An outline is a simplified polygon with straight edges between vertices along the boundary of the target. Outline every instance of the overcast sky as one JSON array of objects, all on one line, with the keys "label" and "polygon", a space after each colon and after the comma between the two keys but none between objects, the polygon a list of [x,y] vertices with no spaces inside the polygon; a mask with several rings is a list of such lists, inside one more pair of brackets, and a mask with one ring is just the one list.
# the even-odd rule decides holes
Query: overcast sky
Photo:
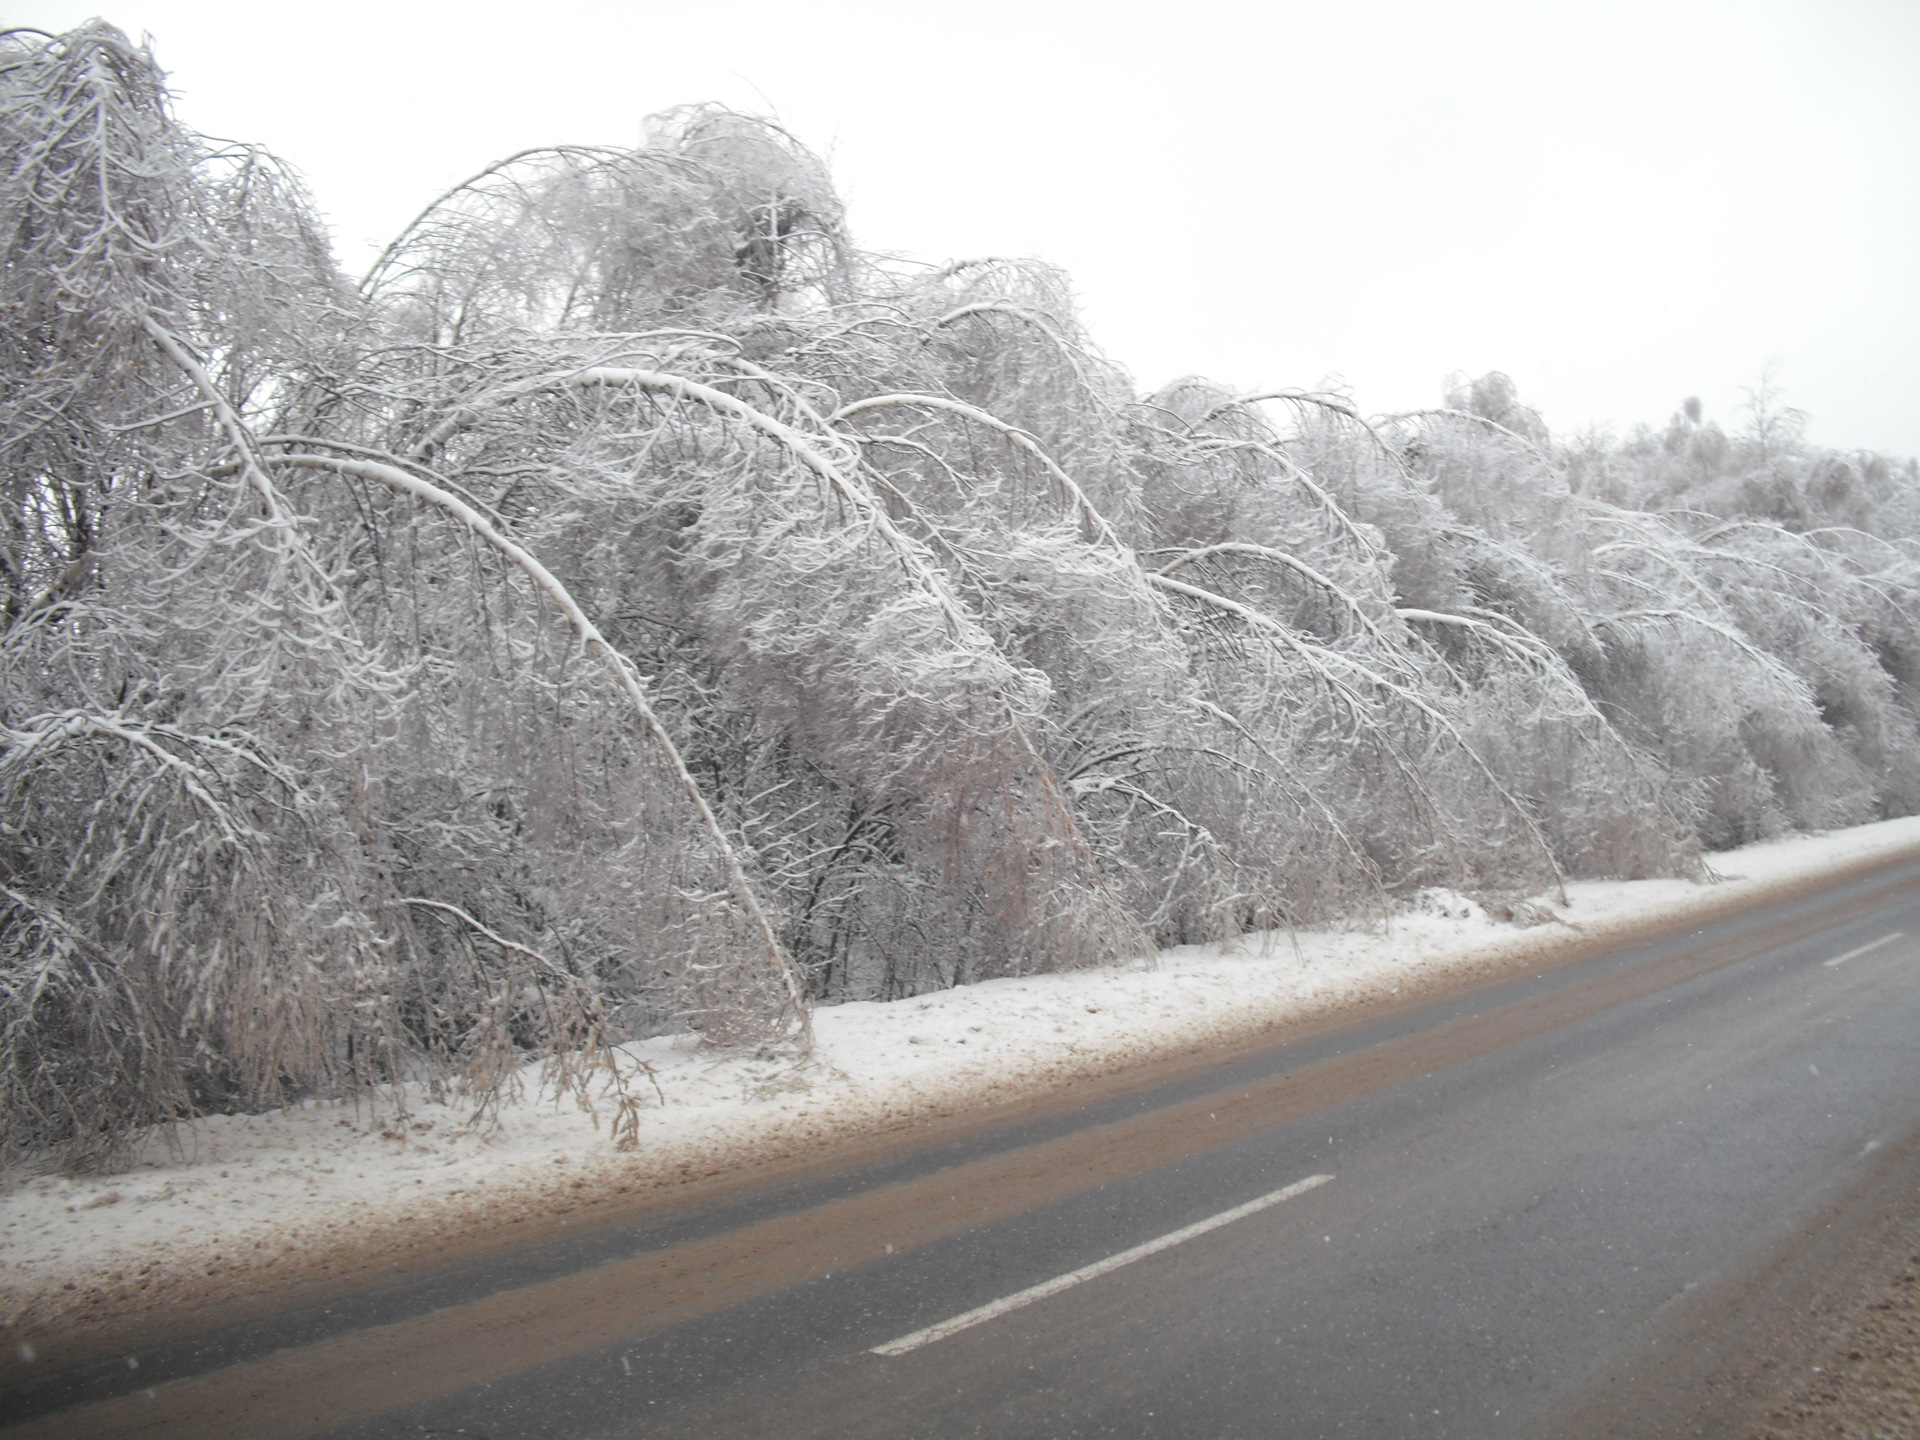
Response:
[{"label": "overcast sky", "polygon": [[1914,0],[1635,4],[1102,3],[600,3],[229,3],[225,0],[12,0],[6,22],[63,30],[97,13],[128,32],[150,32],[189,126],[268,145],[304,171],[354,271],[432,195],[504,153],[551,142],[635,143],[646,113],[708,99],[773,116],[830,159],[861,245],[925,259],[992,254],[1043,257],[1070,272],[1095,340],[1148,387],[1194,372],[1240,388],[1343,383],[1370,412],[1435,404],[1448,373],[1505,369],[1557,430],[1663,421],[1691,393],[1727,424],[1768,359],[1819,442],[1920,454],[1920,9]]}]

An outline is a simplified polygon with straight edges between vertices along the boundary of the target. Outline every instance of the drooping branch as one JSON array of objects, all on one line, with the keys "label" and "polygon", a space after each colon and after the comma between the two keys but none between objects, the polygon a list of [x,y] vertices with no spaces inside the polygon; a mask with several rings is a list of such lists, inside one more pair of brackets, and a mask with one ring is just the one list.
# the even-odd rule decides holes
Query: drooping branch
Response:
[{"label": "drooping branch", "polygon": [[1694,625],[1720,638],[1755,662],[1764,672],[1797,698],[1810,698],[1806,682],[1732,628],[1692,612],[1672,609],[1642,609],[1619,612],[1597,618],[1595,623],[1603,626],[1623,628],[1635,622],[1674,622]]},{"label": "drooping branch", "polygon": [[901,406],[954,414],[1002,434],[1018,447],[1036,459],[1101,542],[1122,553],[1130,553],[1078,484],[1051,458],[1037,440],[1025,431],[973,406],[944,397],[906,394],[892,394],[866,398],[841,407],[829,420],[836,423],[879,409]]},{"label": "drooping branch", "polygon": [[1257,633],[1301,659],[1331,692],[1343,697],[1356,715],[1361,713],[1365,703],[1351,687],[1332,672],[1337,666],[1372,684],[1426,717],[1447,733],[1503,803],[1521,821],[1555,877],[1557,891],[1564,901],[1565,877],[1551,847],[1531,812],[1510,792],[1448,717],[1421,695],[1341,653],[1314,646],[1277,621],[1245,605],[1165,576],[1148,574],[1148,581],[1159,588],[1235,617]]},{"label": "drooping branch", "polygon": [[[1269,547],[1245,542],[1222,542],[1188,551],[1162,567],[1158,573],[1165,576],[1186,565],[1204,561],[1216,555],[1244,555],[1284,566],[1320,587],[1341,604],[1360,624],[1365,631],[1383,646],[1391,644],[1373,619],[1352,595],[1321,572],[1292,555]],[[1401,611],[1402,618],[1407,618],[1407,612]]]},{"label": "drooping branch", "polygon": [[637,668],[607,640],[562,583],[541,562],[467,502],[400,468],[367,460],[307,454],[286,454],[269,457],[268,464],[281,467],[318,470],[374,481],[435,506],[463,523],[472,533],[516,565],[560,608],[585,646],[600,659],[667,760],[685,796],[698,813],[725,866],[730,890],[757,930],[766,953],[781,978],[802,1033],[810,1033],[810,1000],[795,963],[787,954],[742,867],[738,854],[673,740],[650,703]]}]

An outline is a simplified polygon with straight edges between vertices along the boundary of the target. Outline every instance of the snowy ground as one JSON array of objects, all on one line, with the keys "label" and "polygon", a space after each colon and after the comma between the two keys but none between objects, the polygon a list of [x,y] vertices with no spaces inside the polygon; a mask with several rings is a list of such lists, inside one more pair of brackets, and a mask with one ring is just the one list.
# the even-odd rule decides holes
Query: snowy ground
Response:
[{"label": "snowy ground", "polygon": [[1536,925],[1501,924],[1461,897],[1429,891],[1418,908],[1377,929],[1307,932],[1167,950],[1157,964],[991,982],[901,1002],[849,1004],[817,1013],[813,1055],[803,1063],[702,1050],[692,1037],[660,1038],[629,1047],[655,1069],[659,1091],[635,1071],[645,1101],[639,1150],[620,1154],[610,1142],[608,1119],[528,1092],[494,1127],[472,1124],[469,1108],[409,1096],[407,1118],[325,1103],[258,1117],[207,1117],[154,1140],[133,1170],[104,1178],[36,1177],[0,1198],[0,1326],[18,1340],[98,1323],[185,1298],[215,1299],[360,1265],[476,1229],[530,1219],[548,1220],[615,1193],[662,1192],[746,1166],[804,1156],[835,1140],[902,1129],[925,1117],[950,1114],[1385,998],[1514,968],[1566,947],[1725,907],[1795,881],[1920,848],[1920,816],[1826,835],[1791,838],[1713,857],[1719,884],[1658,881],[1574,884],[1565,906],[1536,901]]}]

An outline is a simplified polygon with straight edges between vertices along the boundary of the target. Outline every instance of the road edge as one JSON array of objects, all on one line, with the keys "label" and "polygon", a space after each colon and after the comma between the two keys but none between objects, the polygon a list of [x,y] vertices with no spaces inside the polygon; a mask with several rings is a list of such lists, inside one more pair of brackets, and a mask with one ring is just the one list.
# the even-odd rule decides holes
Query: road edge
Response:
[{"label": "road edge", "polygon": [[0,1325],[0,1374],[13,1367],[27,1342],[41,1363],[62,1366],[113,1353],[156,1327],[208,1331],[350,1289],[396,1283],[542,1244],[567,1225],[574,1236],[848,1170],[909,1150],[1033,1120],[1130,1092],[1154,1088],[1254,1053],[1383,1020],[1510,981],[1523,973],[1561,969],[1615,949],[1659,941],[1772,904],[1786,903],[1920,858],[1920,838],[1861,855],[1827,858],[1790,877],[1761,881],[1726,879],[1656,902],[1650,910],[1584,926],[1555,923],[1504,932],[1443,967],[1403,976],[1398,997],[1339,997],[1283,1009],[1253,1009],[1197,1047],[1189,1035],[1078,1056],[1039,1084],[1008,1095],[999,1085],[951,1091],[889,1115],[859,1114],[808,1136],[751,1134],[701,1152],[611,1164],[593,1175],[492,1192],[474,1204],[442,1203],[429,1231],[419,1223],[377,1225],[283,1265],[284,1256],[242,1254],[205,1276],[194,1266],[159,1287],[96,1271],[48,1280]]}]

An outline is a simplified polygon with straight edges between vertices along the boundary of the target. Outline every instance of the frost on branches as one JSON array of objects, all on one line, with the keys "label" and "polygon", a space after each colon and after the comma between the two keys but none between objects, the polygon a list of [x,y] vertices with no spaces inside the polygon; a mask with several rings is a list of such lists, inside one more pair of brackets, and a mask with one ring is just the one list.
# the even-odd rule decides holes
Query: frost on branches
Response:
[{"label": "frost on branches", "polygon": [[709,107],[657,116],[642,148],[530,150],[432,203],[357,285],[340,275],[300,182],[274,157],[182,130],[150,53],[99,24],[58,38],[22,31],[0,38],[6,526],[0,561],[0,1160],[111,1164],[143,1130],[178,1116],[429,1078],[492,1104],[530,1055],[580,1093],[622,1039],[688,1026],[719,1042],[805,1042],[812,1005],[1139,957],[1162,945],[1369,912],[1430,885],[1511,898],[1580,877],[1689,872],[1705,847],[1920,808],[1920,479],[1878,457],[1813,452],[1765,387],[1733,436],[1686,410],[1665,432],[1559,444],[1496,374],[1421,414],[1365,419],[1339,395],[1240,396],[1194,379],[1142,398],[1077,327],[1061,276],[1030,261],[891,268],[853,248],[824,166],[774,125]]}]

